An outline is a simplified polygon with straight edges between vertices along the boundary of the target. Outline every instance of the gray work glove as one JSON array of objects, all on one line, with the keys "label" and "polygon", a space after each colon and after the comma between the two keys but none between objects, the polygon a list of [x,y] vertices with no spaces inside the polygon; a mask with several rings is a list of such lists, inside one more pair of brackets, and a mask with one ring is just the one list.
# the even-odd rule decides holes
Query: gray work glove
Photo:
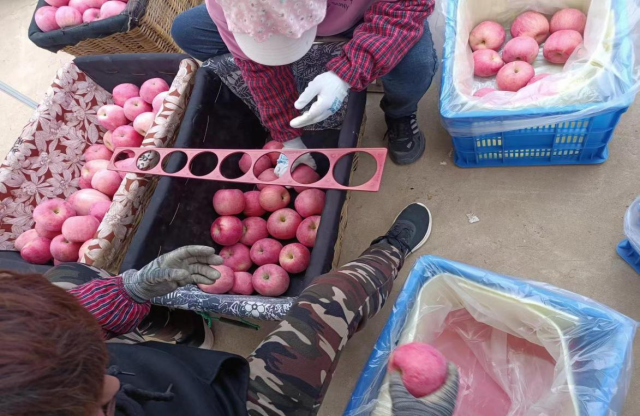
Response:
[{"label": "gray work glove", "polygon": [[143,303],[155,297],[163,296],[189,284],[213,284],[220,276],[218,271],[210,267],[210,265],[222,265],[223,259],[217,255],[213,248],[205,246],[185,246],[161,256],[144,267],[140,271],[130,270],[123,273],[122,277],[125,291],[130,295],[133,300],[139,303]]},{"label": "gray work glove", "polygon": [[458,393],[459,377],[457,368],[453,363],[448,363],[447,370],[447,378],[442,386],[431,394],[421,398],[417,398],[407,391],[398,372],[391,373],[390,379],[390,394],[392,401],[392,412],[393,416],[451,416],[454,412]]}]

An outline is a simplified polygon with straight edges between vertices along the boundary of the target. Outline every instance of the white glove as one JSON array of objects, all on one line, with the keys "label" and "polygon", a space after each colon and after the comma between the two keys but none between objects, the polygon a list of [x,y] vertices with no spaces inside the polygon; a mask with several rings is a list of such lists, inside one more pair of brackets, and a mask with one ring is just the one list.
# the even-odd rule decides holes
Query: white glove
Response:
[{"label": "white glove", "polygon": [[338,111],[341,107],[343,102],[349,91],[350,85],[339,77],[334,72],[330,71],[317,76],[310,82],[305,90],[294,104],[299,111],[305,107],[317,96],[317,101],[310,107],[309,111],[289,122],[292,128],[300,128],[323,121]]},{"label": "white glove", "polygon": [[[289,161],[287,156],[283,154],[280,154],[274,171],[277,176],[280,177],[288,170]],[[312,156],[308,153],[296,159],[292,168],[292,172],[300,163],[305,164],[315,170],[317,169],[316,163]],[[300,137],[294,139],[283,143],[283,149],[305,149],[307,148],[302,141]]]}]

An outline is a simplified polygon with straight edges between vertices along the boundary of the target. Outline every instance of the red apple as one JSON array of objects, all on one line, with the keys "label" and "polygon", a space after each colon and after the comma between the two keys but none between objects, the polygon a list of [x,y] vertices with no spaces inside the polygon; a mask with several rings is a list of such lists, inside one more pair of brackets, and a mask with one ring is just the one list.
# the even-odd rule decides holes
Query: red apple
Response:
[{"label": "red apple", "polygon": [[49,231],[44,228],[43,228],[41,224],[36,222],[34,226],[34,228],[36,231],[39,237],[42,237],[50,240],[57,236],[60,232],[61,231]]},{"label": "red apple", "polygon": [[253,274],[252,282],[255,290],[260,294],[264,296],[279,296],[286,292],[289,286],[290,280],[289,276],[283,268],[274,264],[268,264],[260,267]]},{"label": "red apple", "polygon": [[114,171],[106,170],[103,170],[96,172],[91,181],[92,188],[103,193],[104,194],[111,197],[116,193],[120,186],[122,179],[118,172]]},{"label": "red apple", "polygon": [[[270,149],[279,150],[284,148],[283,143],[274,141],[268,141],[263,147],[263,149],[265,149],[272,150]],[[280,152],[272,152],[267,154],[273,166],[275,166],[280,155]]]},{"label": "red apple", "polygon": [[260,192],[259,200],[260,206],[264,209],[269,212],[273,212],[279,209],[284,208],[288,206],[291,199],[289,192],[285,188],[281,186],[275,185],[268,185],[263,188]]},{"label": "red apple", "polygon": [[169,95],[169,91],[164,91],[166,92],[159,93],[153,100],[152,105],[152,109],[154,113],[158,113],[159,112],[161,108],[165,98]]},{"label": "red apple", "polygon": [[272,263],[277,263],[279,259],[279,255],[282,248],[282,244],[276,240],[269,238],[265,238],[260,240],[259,240],[251,247],[250,254],[250,258],[256,265],[260,266]]},{"label": "red apple", "polygon": [[236,217],[230,216],[219,216],[213,223],[211,227],[211,235],[213,240],[220,245],[227,246],[235,244],[239,242],[243,233],[243,228],[241,220]]},{"label": "red apple", "polygon": [[267,228],[270,235],[277,239],[286,240],[294,238],[296,235],[296,231],[302,220],[299,214],[292,209],[287,208],[283,208],[271,214],[267,222]]},{"label": "red apple", "polygon": [[[273,168],[269,168],[264,171],[259,175],[257,177],[258,180],[265,182],[270,182],[275,180],[279,178],[278,177],[275,173]],[[267,185],[263,184],[258,184],[257,187],[258,190],[262,190]]]},{"label": "red apple", "polygon": [[114,147],[140,147],[144,138],[144,137],[137,132],[132,126],[128,125],[124,125],[119,127],[114,130],[111,139]]},{"label": "red apple", "polygon": [[223,259],[223,264],[231,268],[235,272],[247,271],[252,265],[249,248],[240,243],[225,247],[220,251],[220,255]]},{"label": "red apple", "polygon": [[439,389],[445,383],[447,376],[447,362],[443,355],[436,349],[430,345],[419,342],[413,342],[396,347],[393,351],[389,359],[389,372],[399,372],[403,383],[408,392],[418,399],[428,395]]},{"label": "red apple", "polygon": [[234,284],[232,288],[229,293],[231,294],[244,295],[251,295],[254,290],[252,280],[253,274],[246,272],[235,272]]},{"label": "red apple", "polygon": [[[314,170],[308,166],[304,164],[299,164],[292,173],[293,180],[301,184],[311,184],[316,182],[320,179],[320,175]],[[294,187],[294,190],[299,193],[310,188],[304,187]]]},{"label": "red apple", "polygon": [[136,117],[133,123],[133,127],[138,133],[144,137],[151,128],[155,119],[155,114],[152,112],[144,112]]},{"label": "red apple", "polygon": [[117,105],[106,105],[101,107],[98,111],[97,115],[99,124],[106,129],[112,131],[119,127],[128,123],[128,121],[124,113],[123,108]]},{"label": "red apple", "polygon": [[108,160],[97,159],[87,162],[81,170],[81,178],[89,182],[90,183],[93,177],[98,171],[106,169],[109,163]]},{"label": "red apple", "polygon": [[51,254],[55,260],[62,262],[74,262],[78,260],[78,254],[81,244],[79,243],[71,242],[65,239],[64,235],[58,235],[51,241],[50,250]]},{"label": "red apple", "polygon": [[39,235],[35,229],[31,229],[22,233],[15,241],[14,244],[15,248],[17,251],[21,251],[24,246],[29,242],[39,237]]},{"label": "red apple", "polygon": [[62,227],[62,234],[66,240],[73,242],[82,243],[94,237],[95,234],[99,227],[100,223],[95,217],[88,215],[81,216],[72,217],[66,220]]},{"label": "red apple", "polygon": [[86,0],[69,0],[68,6],[74,8],[82,14],[91,7],[88,1]]},{"label": "red apple", "polygon": [[483,97],[491,93],[496,91],[495,89],[491,88],[482,88],[475,92],[474,95],[476,97]]},{"label": "red apple", "polygon": [[135,121],[137,117],[141,114],[148,112],[152,112],[152,106],[144,101],[141,97],[132,97],[127,100],[124,105],[124,113],[128,120]]},{"label": "red apple", "polygon": [[101,7],[100,14],[101,20],[104,19],[121,14],[126,8],[127,4],[120,1],[113,0],[105,2]]},{"label": "red apple", "polygon": [[237,189],[220,189],[213,195],[213,209],[220,215],[237,215],[242,213],[245,208],[245,198],[243,192]]},{"label": "red apple", "polygon": [[292,243],[284,246],[279,255],[279,263],[283,269],[290,273],[295,274],[303,272],[309,266],[310,260],[310,252],[308,248],[299,243]]},{"label": "red apple", "polygon": [[489,49],[497,51],[501,48],[504,43],[506,37],[506,33],[503,27],[499,23],[492,21],[484,21],[475,27],[471,32],[469,38],[469,43],[473,51],[485,49]]},{"label": "red apple", "polygon": [[254,245],[257,241],[268,237],[267,222],[263,218],[257,217],[248,217],[242,221],[243,227],[243,234],[240,242],[245,245],[250,247]]},{"label": "red apple", "polygon": [[100,144],[95,144],[90,146],[86,149],[84,153],[85,161],[89,162],[93,160],[110,160],[113,154],[114,153],[104,145]]},{"label": "red apple", "polygon": [[528,82],[532,79],[535,74],[534,68],[529,63],[521,61],[514,61],[504,66],[499,72],[497,76],[497,85],[499,90],[516,92],[527,85]]},{"label": "red apple", "polygon": [[111,151],[115,150],[114,149],[113,143],[112,140],[112,131],[108,131],[104,134],[103,139],[104,145]]},{"label": "red apple", "polygon": [[311,216],[302,221],[299,226],[296,232],[296,237],[300,243],[308,247],[314,247],[318,229],[320,225],[321,216]]},{"label": "red apple", "polygon": [[33,213],[33,220],[37,223],[45,230],[55,232],[59,232],[61,229],[63,224],[67,219],[76,215],[76,211],[71,204],[61,199],[55,198],[41,203],[36,207]]},{"label": "red apple", "polygon": [[235,279],[234,271],[230,268],[221,264],[216,266],[209,266],[220,272],[220,277],[212,284],[208,285],[202,284],[198,284],[198,286],[203,292],[213,294],[222,294],[226,293],[232,289],[234,285]]},{"label": "red apple", "polygon": [[57,7],[44,6],[39,8],[38,8],[35,14],[35,22],[39,29],[43,32],[48,32],[54,30],[60,29],[60,27],[57,23],[55,18]]},{"label": "red apple", "polygon": [[[254,167],[253,172],[256,177],[266,170],[272,167],[271,159],[266,155],[264,155],[257,160]],[[245,153],[241,158],[239,162],[239,166],[242,172],[244,173],[248,172],[251,167],[251,156]]]},{"label": "red apple", "polygon": [[100,19],[100,9],[98,8],[90,8],[86,10],[85,10],[83,14],[83,23],[90,23],[92,22]]},{"label": "red apple", "polygon": [[51,6],[56,7],[67,6],[69,2],[69,0],[45,0],[45,3],[49,4]]},{"label": "red apple", "polygon": [[124,107],[126,101],[132,98],[139,96],[139,88],[135,84],[129,83],[125,83],[115,86],[112,93],[114,104]]},{"label": "red apple", "polygon": [[111,202],[107,201],[101,201],[97,202],[91,206],[89,214],[97,219],[101,222],[108,211],[111,205]]},{"label": "red apple", "polygon": [[96,190],[92,189],[85,189],[74,192],[67,200],[76,211],[77,215],[81,215],[85,216],[89,214],[91,207],[96,203],[102,201],[111,201],[108,196]]},{"label": "red apple", "polygon": [[544,74],[537,75],[532,78],[527,85],[531,85],[551,75],[552,74],[546,73],[542,73]]},{"label": "red apple", "polygon": [[532,11],[527,11],[516,18],[511,27],[511,33],[513,38],[521,36],[527,36],[535,39],[538,44],[543,43],[549,35],[550,29],[549,22],[545,16],[540,13]]},{"label": "red apple", "polygon": [[505,46],[502,57],[505,63],[508,63],[516,61],[524,61],[533,64],[538,55],[540,47],[537,42],[533,38],[526,36],[521,36],[511,39]]},{"label": "red apple", "polygon": [[59,27],[62,28],[70,27],[78,25],[82,23],[82,13],[72,7],[67,6],[63,6],[56,10],[55,17],[56,22]]},{"label": "red apple", "polygon": [[489,49],[482,49],[477,51],[473,52],[474,68],[474,75],[480,77],[488,77],[495,76],[504,65],[504,62],[497,51]]},{"label": "red apple", "polygon": [[85,180],[84,178],[80,177],[78,180],[78,185],[80,189],[92,189],[90,181]]},{"label": "red apple", "polygon": [[167,82],[160,78],[154,78],[148,80],[144,82],[140,90],[140,97],[148,103],[152,104],[154,99],[157,95],[161,93],[169,90],[170,88]]},{"label": "red apple", "polygon": [[45,264],[50,261],[52,257],[50,252],[50,248],[51,240],[46,238],[38,237],[25,244],[20,253],[23,259],[30,263],[35,264]]},{"label": "red apple", "polygon": [[555,13],[550,22],[550,28],[551,34],[561,30],[573,30],[578,32],[582,35],[584,35],[584,31],[587,23],[587,16],[581,11],[577,9],[567,8],[568,9],[563,9]]},{"label": "red apple", "polygon": [[550,62],[556,64],[562,64],[566,63],[574,51],[583,41],[583,39],[579,32],[572,30],[561,30],[552,34],[544,45],[544,57]]},{"label": "red apple", "polygon": [[266,211],[261,207],[259,201],[260,191],[249,191],[244,193],[245,203],[245,208],[243,212],[245,216],[250,217],[256,217],[264,215]]},{"label": "red apple", "polygon": [[294,204],[296,211],[304,218],[314,215],[318,215],[321,214],[325,204],[325,194],[323,191],[316,189],[308,189],[301,192],[295,199]]}]

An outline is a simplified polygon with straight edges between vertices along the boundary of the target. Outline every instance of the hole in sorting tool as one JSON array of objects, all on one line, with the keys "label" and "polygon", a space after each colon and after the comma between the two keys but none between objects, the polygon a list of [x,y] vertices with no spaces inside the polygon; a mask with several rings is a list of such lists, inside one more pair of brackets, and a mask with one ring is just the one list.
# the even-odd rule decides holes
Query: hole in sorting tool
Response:
[{"label": "hole in sorting tool", "polygon": [[[334,178],[340,185],[355,187],[360,186],[370,181],[376,173],[377,165],[375,158],[368,153],[364,152],[354,152],[343,156],[338,160],[334,168]],[[344,169],[345,164],[351,166],[350,175],[338,175],[337,173],[341,168]]]},{"label": "hole in sorting tool", "polygon": [[178,172],[183,169],[186,165],[187,161],[187,156],[184,152],[180,151],[173,151],[163,158],[162,163],[162,169],[167,173],[174,173]]},{"label": "hole in sorting tool", "polygon": [[[312,184],[317,182],[323,178],[327,173],[329,169],[329,159],[324,154],[316,152],[310,152],[299,156],[293,163],[294,164],[300,162],[291,172],[292,177],[295,182],[302,184]],[[316,165],[316,170],[313,169],[306,163],[309,159],[310,157]],[[298,192],[309,188],[297,187],[294,189]]]},{"label": "hole in sorting tool", "polygon": [[204,176],[209,174],[214,171],[218,164],[218,159],[217,155],[211,152],[203,152],[196,155],[192,160],[190,166],[190,171],[193,175],[198,176]]},{"label": "hole in sorting tool", "polygon": [[133,151],[129,150],[122,150],[124,151],[120,151],[116,156],[114,160],[114,162],[122,161],[123,160],[134,157],[135,153]]},{"label": "hole in sorting tool", "polygon": [[139,170],[144,171],[150,170],[156,167],[160,160],[160,156],[158,152],[154,150],[150,150],[141,154],[136,161],[136,165]]},{"label": "hole in sorting tool", "polygon": [[227,179],[236,179],[242,177],[244,174],[240,166],[240,161],[245,153],[243,152],[237,152],[229,155],[221,161],[220,173]]}]

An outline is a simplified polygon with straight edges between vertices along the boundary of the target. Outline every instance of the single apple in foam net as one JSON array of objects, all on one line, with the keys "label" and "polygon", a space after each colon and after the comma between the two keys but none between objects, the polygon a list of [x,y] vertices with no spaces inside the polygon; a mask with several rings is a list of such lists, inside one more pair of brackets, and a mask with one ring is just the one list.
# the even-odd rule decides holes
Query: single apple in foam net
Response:
[{"label": "single apple in foam net", "polygon": [[279,255],[283,245],[279,241],[269,238],[264,238],[254,243],[250,250],[250,258],[256,265],[261,266],[266,264],[277,263],[279,259]]},{"label": "single apple in foam net", "polygon": [[436,391],[445,383],[447,376],[447,362],[443,355],[436,349],[428,344],[417,342],[413,342],[396,347],[390,356],[388,368],[390,372],[399,372],[403,383],[408,392],[417,398],[426,396]]},{"label": "single apple in foam net", "polygon": [[39,237],[38,233],[35,229],[31,229],[22,233],[15,241],[14,244],[15,248],[17,251],[21,251],[24,246],[29,242]]},{"label": "single apple in foam net", "polygon": [[307,189],[300,193],[295,199],[294,204],[296,211],[304,218],[314,215],[318,215],[321,214],[325,204],[325,192],[317,189]]},{"label": "single apple in foam net", "polygon": [[[269,168],[264,171],[259,175],[257,177],[260,181],[269,182],[276,180],[278,177],[275,173],[273,168]],[[265,186],[268,186],[265,184],[258,184],[257,187],[258,190],[262,190]]]},{"label": "single apple in foam net", "polygon": [[98,229],[100,223],[95,217],[88,215],[72,217],[66,220],[62,227],[62,234],[66,240],[73,242],[82,243],[92,238]]},{"label": "single apple in foam net", "polygon": [[[284,145],[280,142],[274,141],[268,141],[263,147],[263,149],[274,150],[279,150],[283,149]],[[272,152],[268,154],[267,154],[273,166],[275,166],[280,155],[280,152]]]},{"label": "single apple in foam net", "polygon": [[90,183],[93,177],[98,171],[106,169],[110,161],[101,159],[97,159],[88,162],[82,167],[81,172],[81,178]]},{"label": "single apple in foam net", "polygon": [[71,7],[75,8],[77,10],[82,14],[91,7],[90,1],[86,0],[69,0],[68,6]]},{"label": "single apple in foam net", "polygon": [[511,27],[511,34],[513,38],[521,36],[527,36],[535,39],[538,44],[543,43],[547,38],[549,36],[550,30],[549,22],[545,16],[540,13],[532,11],[527,11],[516,18]]},{"label": "single apple in foam net", "polygon": [[137,116],[133,122],[133,126],[136,132],[137,132],[144,137],[151,128],[155,119],[155,114],[152,112],[146,112]]},{"label": "single apple in foam net", "polygon": [[250,256],[250,249],[241,243],[238,243],[231,246],[224,247],[220,252],[220,255],[223,259],[223,265],[231,268],[235,272],[247,271],[253,265]]},{"label": "single apple in foam net", "polygon": [[65,239],[64,235],[58,235],[51,241],[50,250],[52,257],[56,260],[63,262],[74,262],[78,260],[78,253],[82,243],[71,242]]},{"label": "single apple in foam net", "polygon": [[215,269],[220,273],[220,277],[212,284],[208,285],[204,284],[199,284],[197,285],[203,292],[213,294],[222,294],[226,293],[232,289],[234,285],[235,280],[235,276],[234,272],[230,267],[223,265],[218,265],[216,266],[209,266]]},{"label": "single apple in foam net", "polygon": [[34,221],[40,225],[45,230],[55,232],[59,232],[61,229],[63,224],[67,219],[76,215],[76,211],[71,204],[61,199],[55,198],[42,202],[34,209],[33,216]]},{"label": "single apple in foam net", "polygon": [[524,61],[533,64],[538,55],[540,49],[538,44],[533,38],[526,36],[521,36],[511,39],[505,46],[502,57],[505,63],[508,63],[516,61]]},{"label": "single apple in foam net", "polygon": [[481,98],[491,93],[497,91],[493,88],[486,87],[488,88],[482,88],[477,91],[473,94],[474,97],[478,97]]},{"label": "single apple in foam net", "polygon": [[153,99],[152,106],[152,110],[155,114],[159,112],[161,108],[165,98],[169,95],[169,91],[165,91],[160,93]]},{"label": "single apple in foam net", "polygon": [[112,131],[119,127],[128,123],[128,121],[124,113],[123,108],[117,105],[106,105],[101,107],[98,111],[97,115],[99,124],[106,129]]},{"label": "single apple in foam net", "polygon": [[532,79],[535,74],[534,68],[529,63],[521,61],[516,61],[505,65],[499,72],[497,76],[497,81],[498,89],[502,91],[509,91],[516,92],[527,85],[528,82]]},{"label": "single apple in foam net", "polygon": [[295,235],[298,241],[307,247],[314,247],[316,239],[318,229],[320,225],[321,216],[311,216],[302,221],[296,231]]},{"label": "single apple in foam net", "polygon": [[474,68],[474,75],[481,77],[488,77],[495,76],[504,65],[504,62],[499,53],[490,49],[484,49],[473,52]]},{"label": "single apple in foam net", "polygon": [[251,295],[254,291],[252,280],[253,275],[248,272],[235,272],[234,280],[234,284],[232,288],[229,293],[233,294],[242,295]]},{"label": "single apple in foam net", "polygon": [[289,273],[297,274],[306,270],[310,262],[310,252],[308,248],[299,243],[293,243],[285,246],[283,248],[280,252],[279,259],[279,263],[283,269]]},{"label": "single apple in foam net", "polygon": [[531,85],[551,75],[552,74],[547,73],[543,73],[535,76],[531,79],[527,85]]},{"label": "single apple in foam net", "polygon": [[52,258],[50,250],[51,239],[49,239],[42,237],[38,237],[25,244],[20,253],[22,258],[28,262],[34,264],[45,264],[49,262]]},{"label": "single apple in foam net", "polygon": [[220,215],[237,215],[242,213],[245,208],[245,197],[243,192],[237,189],[220,189],[213,195],[213,209]]},{"label": "single apple in foam net", "polygon": [[260,191],[249,191],[244,193],[245,203],[245,207],[243,213],[245,215],[248,217],[258,217],[264,215],[266,212],[260,205],[259,201]]},{"label": "single apple in foam net", "polygon": [[260,191],[259,202],[261,207],[269,212],[273,212],[288,206],[291,199],[289,192],[283,186],[273,185],[267,185]]},{"label": "single apple in foam net", "polygon": [[66,6],[62,6],[56,10],[55,18],[57,25],[61,28],[76,26],[82,23],[82,15],[79,11],[72,7]]},{"label": "single apple in foam net", "polygon": [[154,99],[157,95],[161,93],[169,90],[169,86],[167,82],[160,78],[154,78],[148,80],[143,83],[140,89],[140,97],[148,103],[152,104]]},{"label": "single apple in foam net", "polygon": [[249,217],[242,220],[243,230],[243,234],[239,242],[249,247],[252,247],[257,241],[268,237],[267,224],[266,220],[262,218],[258,217]]},{"label": "single apple in foam net", "polygon": [[127,100],[135,97],[139,97],[139,88],[135,84],[129,83],[118,84],[113,90],[112,93],[113,99],[115,104],[123,107]]},{"label": "single apple in foam net", "polygon": [[138,116],[144,113],[152,112],[152,106],[146,102],[140,97],[133,97],[128,99],[125,103],[123,107],[124,113],[128,120],[135,121]]},{"label": "single apple in foam net", "polygon": [[252,282],[255,290],[260,294],[264,296],[279,296],[286,292],[289,286],[290,280],[288,273],[280,266],[273,264],[268,264],[259,267],[253,274]]},{"label": "single apple in foam net", "polygon": [[[253,169],[253,172],[256,177],[258,176],[267,169],[271,168],[272,164],[270,158],[266,155],[261,157],[257,160]],[[249,171],[251,167],[251,156],[245,153],[241,158],[239,162],[239,166],[241,171],[245,173]]]},{"label": "single apple in foam net", "polygon": [[92,22],[100,19],[100,9],[98,8],[88,8],[83,14],[83,23],[90,23]]},{"label": "single apple in foam net", "polygon": [[[314,170],[308,166],[304,164],[299,164],[292,173],[292,178],[297,182],[301,184],[311,184],[316,182],[320,179],[320,175]],[[294,187],[294,190],[299,193],[310,188],[302,187]]]},{"label": "single apple in foam net", "polygon": [[282,240],[286,240],[294,238],[296,235],[296,231],[302,220],[299,214],[295,210],[287,208],[278,210],[271,214],[267,221],[267,227],[269,234],[275,238]]},{"label": "single apple in foam net", "polygon": [[120,1],[112,0],[113,1],[108,1],[104,3],[101,7],[100,12],[101,19],[105,19],[111,17],[121,14],[126,8],[127,4]]},{"label": "single apple in foam net", "polygon": [[120,186],[122,179],[118,172],[114,171],[106,170],[103,170],[96,172],[91,181],[92,188],[103,193],[108,196],[112,197],[117,191]]},{"label": "single apple in foam net", "polygon": [[63,6],[67,6],[69,2],[69,0],[45,0],[45,3],[49,4],[49,5],[57,8]]},{"label": "single apple in foam net", "polygon": [[78,216],[79,215],[85,216],[88,215],[92,206],[96,203],[102,201],[106,201],[111,202],[110,198],[106,195],[96,190],[92,189],[85,189],[74,192],[67,200],[75,210]]},{"label": "single apple in foam net", "polygon": [[550,62],[556,64],[562,64],[566,63],[575,50],[583,41],[583,39],[579,32],[572,30],[561,30],[552,34],[544,45],[544,57]]},{"label": "single apple in foam net", "polygon": [[473,51],[488,49],[498,51],[502,46],[506,38],[506,33],[503,27],[499,23],[492,21],[484,21],[475,27],[471,32],[469,38],[469,43]]},{"label": "single apple in foam net", "polygon": [[54,30],[60,29],[60,27],[57,23],[55,18],[57,7],[48,6],[44,6],[37,9],[35,16],[35,22],[39,29],[43,32],[48,32]]},{"label": "single apple in foam net", "polygon": [[232,216],[219,216],[213,223],[211,227],[211,235],[213,240],[220,245],[227,246],[235,244],[239,242],[243,233],[243,228],[241,220],[239,218]]},{"label": "single apple in foam net", "polygon": [[111,202],[107,201],[99,201],[92,205],[90,209],[89,215],[90,215],[94,217],[99,221],[101,222],[108,211],[111,205]]},{"label": "single apple in foam net", "polygon": [[113,154],[113,152],[107,148],[107,146],[100,144],[95,144],[90,146],[86,149],[84,153],[85,161],[89,162],[93,160],[110,160]]},{"label": "single apple in foam net", "polygon": [[121,147],[140,147],[143,141],[144,137],[137,132],[132,126],[128,125],[123,125],[114,130],[111,138],[114,148]]},{"label": "single apple in foam net", "polygon": [[550,22],[550,28],[551,34],[561,30],[573,30],[579,32],[582,36],[584,33],[587,21],[587,17],[581,10],[569,8],[567,9],[563,9],[555,13]]}]

